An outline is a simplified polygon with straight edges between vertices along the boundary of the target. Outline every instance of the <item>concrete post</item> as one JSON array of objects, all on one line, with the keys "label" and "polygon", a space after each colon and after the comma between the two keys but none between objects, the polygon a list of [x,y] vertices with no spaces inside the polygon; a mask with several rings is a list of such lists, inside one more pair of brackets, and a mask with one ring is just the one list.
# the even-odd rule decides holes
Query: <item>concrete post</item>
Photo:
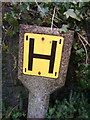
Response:
[{"label": "concrete post", "polygon": [[37,95],[33,94],[32,95],[29,91],[28,107],[28,118],[45,118],[45,114],[47,113],[49,101],[49,95],[41,96],[39,93],[39,91]]},{"label": "concrete post", "polygon": [[[47,111],[49,102],[49,95],[55,90],[62,87],[65,83],[66,75],[68,67],[69,60],[71,52],[71,50],[73,39],[73,31],[68,31],[67,33],[63,34],[61,34],[57,28],[53,28],[51,32],[51,28],[46,27],[42,27],[29,25],[22,25],[24,24],[20,25],[20,32],[19,49],[19,53],[18,70],[18,77],[26,88],[29,90],[28,108],[28,118],[45,118],[45,115]],[[40,34],[51,35],[60,36],[64,37],[64,43],[62,55],[61,61],[60,65],[59,76],[58,78],[51,78],[39,76],[31,75],[27,75],[23,73],[23,62],[24,44],[24,34],[26,33],[33,33]]]}]

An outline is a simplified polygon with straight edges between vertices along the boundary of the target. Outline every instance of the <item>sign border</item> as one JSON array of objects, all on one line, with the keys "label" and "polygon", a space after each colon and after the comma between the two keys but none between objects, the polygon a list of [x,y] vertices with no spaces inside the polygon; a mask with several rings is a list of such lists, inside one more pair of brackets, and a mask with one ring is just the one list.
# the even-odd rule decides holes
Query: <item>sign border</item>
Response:
[{"label": "sign border", "polygon": [[[52,78],[58,78],[58,76],[60,68],[61,59],[62,55],[63,45],[64,41],[64,37],[51,35],[39,34],[25,33],[24,36],[24,47],[23,62],[23,73],[27,75],[43,76],[45,77]],[[40,42],[44,44],[45,43],[47,43],[51,45],[52,47],[51,42],[53,45],[52,41],[54,41],[56,44],[56,49],[55,62],[53,60],[53,58],[50,60],[51,56],[50,58],[51,54],[53,55],[55,54],[53,54],[54,52],[53,50],[52,54],[50,51],[50,55],[48,55],[40,54],[36,52],[37,53],[32,53],[34,58],[35,58],[35,57],[39,59],[39,56],[42,57],[42,60],[46,60],[45,59],[52,61],[50,62],[52,67],[52,63],[53,65],[54,67],[53,72],[54,73],[50,72],[50,73],[45,72],[45,74],[42,74],[43,69],[44,69],[46,67],[44,64],[44,68],[42,68],[42,69],[37,71],[37,74],[35,70],[34,71],[32,70],[33,71],[28,70],[28,62],[29,56],[28,58],[29,53],[29,49],[30,45],[29,47],[30,39],[29,41],[30,37],[29,39],[30,35],[32,40],[33,37],[33,39],[37,37],[38,37],[40,38],[38,42],[39,42],[38,44],[38,46]],[[45,40],[45,38],[48,38],[48,41],[42,40],[42,36]],[[34,44],[34,43],[30,46],[32,47]],[[57,56],[58,50],[60,54],[58,54]],[[32,62],[29,63],[32,64]],[[31,65],[30,68],[32,68]],[[26,52],[27,49],[27,54]],[[41,38],[41,42],[40,40]],[[31,51],[33,51],[32,49]],[[48,65],[47,67],[49,67]],[[54,65],[53,63],[54,62]]]}]

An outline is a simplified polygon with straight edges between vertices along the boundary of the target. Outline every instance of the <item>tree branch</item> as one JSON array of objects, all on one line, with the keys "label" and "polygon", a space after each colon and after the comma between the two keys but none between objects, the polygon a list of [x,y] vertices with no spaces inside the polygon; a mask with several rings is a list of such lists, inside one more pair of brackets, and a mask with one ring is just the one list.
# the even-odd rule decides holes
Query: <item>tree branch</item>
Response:
[{"label": "tree branch", "polygon": [[51,31],[52,31],[54,18],[55,14],[55,11],[56,7],[54,7],[54,9],[52,19],[51,27]]},{"label": "tree branch", "polygon": [[79,39],[81,42],[85,50],[86,56],[86,64],[88,64],[88,54],[87,49],[83,41],[82,40],[80,35],[78,34]]}]

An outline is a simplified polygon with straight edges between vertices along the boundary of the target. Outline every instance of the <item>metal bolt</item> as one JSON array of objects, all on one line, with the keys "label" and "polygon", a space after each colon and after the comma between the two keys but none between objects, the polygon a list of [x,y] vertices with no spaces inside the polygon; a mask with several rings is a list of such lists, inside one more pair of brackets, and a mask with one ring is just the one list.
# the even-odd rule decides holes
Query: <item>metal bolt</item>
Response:
[{"label": "metal bolt", "polygon": [[38,74],[40,75],[41,73],[39,70]]},{"label": "metal bolt", "polygon": [[42,37],[42,42],[44,39],[44,37]]}]

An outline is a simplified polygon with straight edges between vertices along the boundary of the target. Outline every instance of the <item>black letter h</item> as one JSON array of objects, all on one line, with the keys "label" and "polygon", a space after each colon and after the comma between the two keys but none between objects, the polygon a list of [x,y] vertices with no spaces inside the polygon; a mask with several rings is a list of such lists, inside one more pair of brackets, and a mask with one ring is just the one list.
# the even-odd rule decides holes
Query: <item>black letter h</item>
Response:
[{"label": "black letter h", "polygon": [[34,52],[34,38],[30,38],[29,45],[29,57],[28,66],[28,70],[31,70],[32,72],[33,62],[33,58],[45,59],[50,60],[49,71],[49,73],[53,73],[54,64],[56,51],[57,41],[52,41],[51,55],[47,55],[37,54],[32,53]]}]

